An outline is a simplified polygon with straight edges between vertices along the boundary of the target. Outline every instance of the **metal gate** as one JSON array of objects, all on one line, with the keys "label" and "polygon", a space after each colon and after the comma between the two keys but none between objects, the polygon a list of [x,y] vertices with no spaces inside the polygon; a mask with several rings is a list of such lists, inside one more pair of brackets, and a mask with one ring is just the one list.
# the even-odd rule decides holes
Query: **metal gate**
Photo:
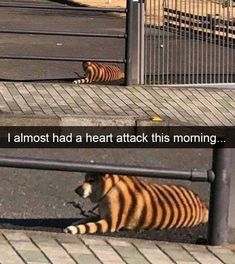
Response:
[{"label": "metal gate", "polygon": [[220,83],[231,83],[235,82],[235,18],[235,2],[231,0],[192,0],[188,1],[184,0],[145,0],[145,40],[144,84],[197,84]]},{"label": "metal gate", "polygon": [[42,36],[48,37],[49,36],[76,37],[84,37],[92,39],[96,38],[111,39],[123,39],[124,43],[125,50],[123,52],[123,57],[121,58],[88,57],[88,56],[81,57],[73,56],[75,57],[63,56],[54,56],[50,54],[46,54],[43,56],[32,55],[8,54],[0,54],[0,60],[23,60],[27,61],[31,60],[38,61],[59,61],[66,62],[64,61],[73,62],[92,61],[108,63],[123,64],[125,71],[125,85],[130,83],[130,43],[129,33],[131,30],[129,29],[130,19],[128,9],[129,11],[131,1],[127,1],[125,8],[106,8],[86,7],[82,6],[74,7],[63,5],[39,4],[41,3],[36,4],[25,1],[13,2],[15,1],[4,2],[0,3],[0,9],[25,10],[32,10],[54,11],[54,13],[61,11],[67,12],[72,11],[77,12],[114,14],[117,13],[124,14],[125,21],[126,25],[124,32],[120,33],[102,33],[96,32],[92,33],[88,31],[88,32],[57,31],[39,30],[11,29],[9,29],[7,25],[0,28],[0,34],[10,34]]}]

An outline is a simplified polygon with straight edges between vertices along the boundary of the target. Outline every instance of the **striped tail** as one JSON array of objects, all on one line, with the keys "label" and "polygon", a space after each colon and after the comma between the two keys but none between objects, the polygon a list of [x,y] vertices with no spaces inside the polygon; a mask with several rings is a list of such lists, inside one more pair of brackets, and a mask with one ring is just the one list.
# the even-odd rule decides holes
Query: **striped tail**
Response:
[{"label": "striped tail", "polygon": [[92,233],[101,232],[103,233],[111,231],[110,225],[107,220],[103,219],[96,222],[90,222],[85,224],[75,225],[68,226],[68,227],[64,229],[64,232],[67,233],[74,234],[72,235],[79,234]]},{"label": "striped tail", "polygon": [[79,79],[73,81],[74,84],[79,84],[90,83],[90,81],[88,77]]}]

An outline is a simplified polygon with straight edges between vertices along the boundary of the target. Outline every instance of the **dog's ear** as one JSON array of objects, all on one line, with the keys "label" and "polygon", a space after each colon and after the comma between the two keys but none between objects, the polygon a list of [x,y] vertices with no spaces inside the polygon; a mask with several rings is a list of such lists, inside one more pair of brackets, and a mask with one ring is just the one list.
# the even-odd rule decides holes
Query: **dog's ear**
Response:
[{"label": "dog's ear", "polygon": [[106,177],[106,174],[102,173],[96,173],[96,177],[98,180],[102,180],[101,179]]}]

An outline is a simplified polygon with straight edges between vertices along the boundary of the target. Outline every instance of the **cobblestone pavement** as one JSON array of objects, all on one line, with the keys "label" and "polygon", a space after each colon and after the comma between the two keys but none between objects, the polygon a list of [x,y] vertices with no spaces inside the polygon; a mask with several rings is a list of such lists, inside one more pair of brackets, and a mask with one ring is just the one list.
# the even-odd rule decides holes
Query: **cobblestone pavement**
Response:
[{"label": "cobblestone pavement", "polygon": [[99,116],[110,117],[123,117],[127,118],[131,117],[142,118],[158,115],[163,118],[167,117],[177,121],[188,123],[189,122],[194,125],[221,125],[230,126],[235,124],[235,90],[229,89],[215,89],[209,88],[205,89],[199,88],[169,88],[153,86],[138,86],[132,87],[116,86],[94,85],[81,85],[46,83],[19,83],[8,82],[4,83],[0,83],[0,112],[17,115],[50,116],[62,117],[67,116],[82,116],[86,115],[95,117]]},{"label": "cobblestone pavement", "polygon": [[115,238],[92,236],[75,236],[64,234],[47,233],[37,232],[3,231],[0,235],[0,263],[5,264],[19,264],[23,263],[34,264],[44,263],[63,264],[82,263],[96,264],[101,263],[108,264],[112,263],[119,264],[123,263],[134,264],[148,264],[152,263],[165,264],[194,264],[198,263],[205,264],[235,264],[235,252],[227,248],[219,246],[214,247],[210,246],[199,245],[179,244],[163,242],[159,242],[131,239],[126,240]]}]

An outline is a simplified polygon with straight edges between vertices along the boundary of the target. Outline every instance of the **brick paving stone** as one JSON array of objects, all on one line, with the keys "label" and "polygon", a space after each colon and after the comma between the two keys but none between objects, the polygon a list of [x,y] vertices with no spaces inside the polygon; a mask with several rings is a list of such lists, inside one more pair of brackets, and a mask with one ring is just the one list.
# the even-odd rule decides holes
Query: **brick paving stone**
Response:
[{"label": "brick paving stone", "polygon": [[[112,95],[112,99],[115,103],[120,109],[120,113],[121,112],[124,114],[126,114],[126,110],[130,110],[129,106],[123,101],[114,93]],[[143,109],[139,108],[139,111],[140,109],[143,113],[144,112]]]},{"label": "brick paving stone", "polygon": [[[2,94],[1,93],[0,91],[0,106],[1,108],[0,109],[4,112],[11,112],[11,110],[7,102],[4,98]],[[0,86],[0,90],[1,92],[1,88]]]},{"label": "brick paving stone", "polygon": [[155,264],[157,259],[161,264],[174,264],[173,260],[168,257],[160,248],[155,245],[155,243],[148,243],[135,242],[134,244],[138,249],[145,257],[150,263]]},{"label": "brick paving stone", "polygon": [[112,262],[116,264],[123,264],[125,263],[119,255],[112,247],[107,244],[108,245],[103,246],[99,245],[90,245],[89,247],[101,262],[105,264],[112,263]]},{"label": "brick paving stone", "polygon": [[157,244],[160,249],[172,259],[174,259],[174,260],[177,264],[182,262],[197,263],[193,257],[183,248],[182,249],[181,245],[175,244],[163,243],[159,243]]},{"label": "brick paving stone", "polygon": [[27,241],[25,242],[30,242],[30,238],[25,234],[22,232],[3,232],[3,235],[8,239],[6,240],[13,241],[18,241],[22,242]]},{"label": "brick paving stone", "polygon": [[97,257],[93,255],[92,251],[87,247],[84,244],[81,240],[71,241],[65,241],[62,239],[57,239],[58,243],[63,247],[74,260],[79,263],[88,263],[97,264],[101,263],[97,258]]},{"label": "brick paving stone", "polygon": [[96,238],[83,237],[82,239],[83,239],[85,245],[89,245],[89,246],[93,245],[106,246],[107,244],[105,240],[103,240]]},{"label": "brick paving stone", "polygon": [[83,237],[82,239],[84,243],[97,257],[101,262],[105,264],[106,263],[118,263],[122,264],[125,263],[120,256],[105,240],[88,238],[87,237]]},{"label": "brick paving stone", "polygon": [[109,240],[109,243],[122,258],[126,263],[131,264],[148,264],[150,263],[144,256],[133,244],[129,243],[128,243],[125,245],[119,245],[112,240]]},{"label": "brick paving stone", "polygon": [[29,238],[29,237],[22,233],[14,233],[10,232],[12,233],[4,233],[4,235],[9,242],[9,244],[11,244],[25,262],[30,263],[32,262],[49,263],[45,257],[42,253],[32,242]]},{"label": "brick paving stone", "polygon": [[23,258],[26,263],[30,264],[35,262],[40,263],[49,263],[49,262],[42,253],[38,250],[21,250],[16,247],[15,248],[20,256]]},{"label": "brick paving stone", "polygon": [[75,261],[65,250],[58,242],[51,238],[43,239],[42,239],[37,236],[33,236],[32,239],[37,245],[40,249],[47,257],[53,264],[62,264],[60,263],[67,264],[72,264],[76,263]]},{"label": "brick paving stone", "polygon": [[[116,107],[111,107],[114,109],[115,108],[121,112],[121,114],[125,114],[125,110],[124,112],[123,110],[117,103],[114,99],[113,94],[108,88],[109,87],[103,86],[101,87],[101,91],[105,94],[106,98],[109,98],[108,101],[106,100],[107,103],[109,103],[109,105],[113,105]],[[117,114],[117,111],[116,112]]]},{"label": "brick paving stone", "polygon": [[195,260],[202,264],[223,264],[223,262],[213,254],[207,250],[208,249],[204,246],[184,245],[183,246],[189,253],[189,254],[193,256]]},{"label": "brick paving stone", "polygon": [[217,246],[208,246],[207,248],[225,264],[235,264],[235,252],[229,249]]},{"label": "brick paving stone", "polygon": [[19,85],[18,87],[12,86],[10,87],[8,87],[8,89],[16,103],[22,111],[23,112],[26,114],[28,113],[32,113],[32,110],[31,109],[23,97],[20,93],[19,90]]},{"label": "brick paving stone", "polygon": [[43,113],[48,114],[46,113],[53,114],[53,112],[49,107],[47,103],[46,103],[44,99],[36,89],[33,84],[29,84],[28,83],[24,84],[24,85],[34,99],[35,101],[38,105],[42,111]]},{"label": "brick paving stone", "polygon": [[20,257],[15,251],[13,248],[1,234],[0,236],[0,263],[5,264],[22,264],[24,263],[22,259]]}]

